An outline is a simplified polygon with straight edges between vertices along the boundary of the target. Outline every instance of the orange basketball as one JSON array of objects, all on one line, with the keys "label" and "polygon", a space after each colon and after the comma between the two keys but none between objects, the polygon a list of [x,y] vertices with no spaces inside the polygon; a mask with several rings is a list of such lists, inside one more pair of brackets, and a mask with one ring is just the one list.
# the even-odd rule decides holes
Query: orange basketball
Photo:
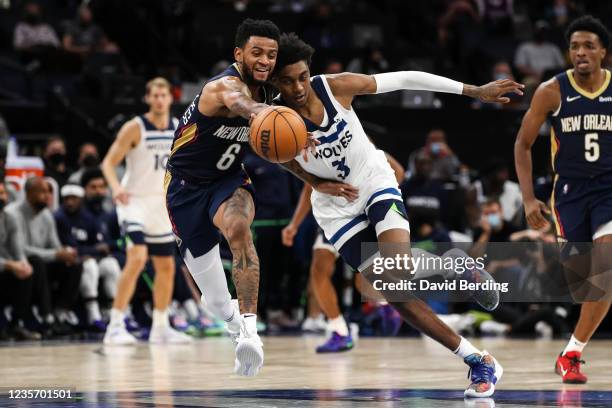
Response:
[{"label": "orange basketball", "polygon": [[281,106],[272,106],[260,112],[254,119],[250,127],[250,143],[253,149],[259,156],[268,161],[275,163],[285,163],[295,158],[306,145],[307,137],[307,132],[306,127],[301,117],[293,110],[287,107]]}]

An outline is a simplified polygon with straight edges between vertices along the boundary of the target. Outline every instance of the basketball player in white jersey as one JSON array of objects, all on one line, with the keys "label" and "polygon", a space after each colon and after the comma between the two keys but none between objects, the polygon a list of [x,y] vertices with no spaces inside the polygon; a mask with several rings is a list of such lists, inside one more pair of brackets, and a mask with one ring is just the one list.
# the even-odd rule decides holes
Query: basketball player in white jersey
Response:
[{"label": "basketball player in white jersey", "polygon": [[[314,191],[311,198],[313,213],[326,237],[347,263],[370,279],[374,257],[385,258],[427,256],[422,251],[410,250],[410,231],[406,213],[394,174],[383,153],[369,141],[351,104],[356,95],[381,93],[407,89],[463,94],[488,102],[508,103],[509,98],[501,96],[510,92],[521,94],[522,85],[506,80],[497,81],[478,87],[464,84],[445,78],[421,72],[397,72],[369,75],[347,73],[310,77],[309,66],[314,50],[292,33],[281,36],[273,82],[282,94],[278,101],[296,110],[305,121],[307,128],[320,143],[306,158],[300,156],[283,165],[307,183],[312,176],[341,181],[354,187],[359,197],[348,201],[341,191],[335,196]],[[423,301],[413,298],[391,302],[406,321],[462,358],[470,368],[471,385],[465,391],[465,397],[487,397],[493,394],[496,384],[503,372],[501,365],[486,351],[480,351],[445,325]],[[487,279],[481,270],[474,268],[464,272],[462,279],[472,282]],[[481,298],[479,304],[494,309],[499,301],[499,292],[494,296]],[[407,269],[418,278],[426,278],[432,272],[415,267]],[[394,278],[408,271],[398,266],[386,272]],[[371,253],[362,253],[362,243],[374,242],[376,247]],[[450,271],[433,271],[446,277]],[[381,293],[390,300],[392,293]]]},{"label": "basketball player in white jersey", "polygon": [[[104,337],[104,343],[110,345],[135,344],[138,340],[127,331],[124,323],[125,311],[133,295],[138,278],[150,256],[155,272],[153,295],[154,309],[149,341],[153,343],[187,343],[191,341],[190,337],[173,329],[169,323],[167,309],[172,297],[175,268],[174,256],[175,242],[165,204],[163,189],[163,179],[170,149],[178,120],[169,116],[172,102],[170,83],[163,78],[158,77],[149,81],[146,86],[145,102],[149,105],[149,111],[143,115],[138,116],[123,125],[102,163],[102,170],[112,191],[113,198],[116,203],[119,222],[127,239],[127,259],[119,281],[111,313],[111,319]],[[126,159],[126,172],[120,183],[114,168]]]}]

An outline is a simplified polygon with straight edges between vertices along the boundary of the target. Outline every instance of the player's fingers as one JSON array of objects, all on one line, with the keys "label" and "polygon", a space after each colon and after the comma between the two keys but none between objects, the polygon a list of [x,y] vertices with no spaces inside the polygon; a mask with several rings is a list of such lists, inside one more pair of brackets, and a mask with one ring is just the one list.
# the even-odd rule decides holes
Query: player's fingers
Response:
[{"label": "player's fingers", "polygon": [[510,102],[510,98],[506,97],[498,97],[497,100],[498,103],[504,103],[502,104],[508,103]]},{"label": "player's fingers", "polygon": [[308,162],[308,149],[303,149],[302,155],[302,159],[303,158],[305,162]]}]

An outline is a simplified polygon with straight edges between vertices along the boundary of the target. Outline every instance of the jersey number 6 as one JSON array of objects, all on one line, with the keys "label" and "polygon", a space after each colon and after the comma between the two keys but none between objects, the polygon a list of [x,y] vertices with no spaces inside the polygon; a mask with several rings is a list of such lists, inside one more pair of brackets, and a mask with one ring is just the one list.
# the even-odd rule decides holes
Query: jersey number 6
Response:
[{"label": "jersey number 6", "polygon": [[241,146],[238,142],[229,146],[226,151],[222,154],[219,160],[216,165],[219,170],[226,170],[232,165],[241,149]]}]

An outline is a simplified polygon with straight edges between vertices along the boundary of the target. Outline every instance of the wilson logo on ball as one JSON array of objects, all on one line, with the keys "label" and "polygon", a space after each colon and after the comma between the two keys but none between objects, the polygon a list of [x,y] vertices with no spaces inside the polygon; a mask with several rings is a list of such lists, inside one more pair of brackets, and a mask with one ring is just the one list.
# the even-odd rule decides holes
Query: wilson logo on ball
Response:
[{"label": "wilson logo on ball", "polygon": [[260,150],[263,155],[267,158],[269,158],[269,154],[268,153],[270,149],[270,130],[262,130],[261,133],[260,139],[261,141],[260,146]]}]

